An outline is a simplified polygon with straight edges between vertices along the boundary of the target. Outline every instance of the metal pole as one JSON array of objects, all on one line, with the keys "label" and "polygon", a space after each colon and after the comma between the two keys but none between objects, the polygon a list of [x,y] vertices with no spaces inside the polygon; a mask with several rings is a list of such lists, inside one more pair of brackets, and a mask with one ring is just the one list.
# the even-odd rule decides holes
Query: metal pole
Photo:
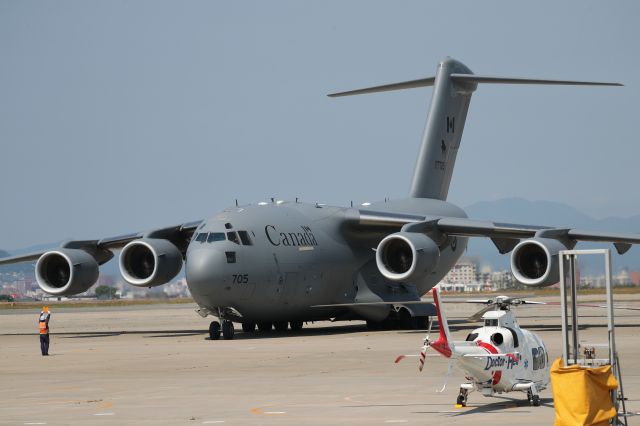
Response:
[{"label": "metal pole", "polygon": [[576,273],[576,255],[572,254],[570,257],[571,288],[571,306],[572,328],[573,360],[574,364],[578,364],[578,357],[579,353],[578,344],[578,329],[577,306],[577,296]]},{"label": "metal pole", "polygon": [[616,371],[615,364],[616,355],[615,342],[614,327],[613,294],[611,286],[611,256],[608,250],[605,255],[605,272],[606,288],[607,304],[608,326],[609,348],[610,352],[609,355],[610,364],[614,366],[614,372]]},{"label": "metal pole", "polygon": [[[610,265],[611,259],[610,253],[608,250],[605,256],[605,276],[607,305],[608,326],[609,352],[609,363],[612,367],[612,372],[615,378],[618,380],[619,386],[621,386],[620,374],[619,374],[617,362],[618,361],[615,346],[614,323],[613,300],[613,294],[611,286],[611,269]],[[611,391],[611,398],[617,414],[619,412],[618,389],[616,389]],[[616,416],[616,423],[618,423],[618,416]]]},{"label": "metal pole", "polygon": [[563,365],[567,366],[569,357],[568,340],[567,319],[568,321],[567,311],[566,288],[566,276],[564,268],[566,262],[569,256],[563,252],[561,252],[560,271],[560,282],[561,304],[562,333],[563,345],[562,344],[563,353]]}]

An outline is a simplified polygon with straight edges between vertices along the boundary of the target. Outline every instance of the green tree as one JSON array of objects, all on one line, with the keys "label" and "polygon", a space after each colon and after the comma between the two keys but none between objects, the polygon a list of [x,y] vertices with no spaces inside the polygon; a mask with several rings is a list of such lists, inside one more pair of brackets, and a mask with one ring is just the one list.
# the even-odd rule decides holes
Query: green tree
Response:
[{"label": "green tree", "polygon": [[95,288],[95,294],[98,299],[103,300],[110,300],[115,298],[117,290],[115,288],[108,286],[104,285],[100,285]]}]

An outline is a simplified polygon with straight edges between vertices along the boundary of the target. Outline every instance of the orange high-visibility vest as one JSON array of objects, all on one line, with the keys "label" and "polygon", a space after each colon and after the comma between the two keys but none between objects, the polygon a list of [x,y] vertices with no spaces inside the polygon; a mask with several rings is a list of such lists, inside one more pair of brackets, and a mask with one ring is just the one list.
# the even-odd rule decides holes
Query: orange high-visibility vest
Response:
[{"label": "orange high-visibility vest", "polygon": [[47,326],[46,321],[40,321],[39,324],[39,333],[42,334],[48,334]]}]

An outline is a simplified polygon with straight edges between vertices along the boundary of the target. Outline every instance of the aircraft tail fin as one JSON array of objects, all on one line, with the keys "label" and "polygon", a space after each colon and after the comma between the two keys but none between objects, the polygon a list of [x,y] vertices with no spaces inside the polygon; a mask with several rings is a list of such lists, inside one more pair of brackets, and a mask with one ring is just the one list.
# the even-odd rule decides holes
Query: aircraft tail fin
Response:
[{"label": "aircraft tail fin", "polygon": [[618,83],[609,83],[582,81],[534,79],[476,75],[462,63],[447,56],[439,65],[435,76],[421,79],[331,94],[327,96],[335,97],[373,93],[430,86],[434,87],[430,108],[427,118],[421,146],[415,168],[409,196],[416,198],[430,198],[446,200],[471,97],[479,83],[506,84],[584,85],[595,86],[622,86]]},{"label": "aircraft tail fin", "polygon": [[440,301],[440,294],[437,286],[432,289],[432,291],[438,319],[439,331],[439,336],[437,340],[430,343],[430,347],[438,352],[445,357],[450,358],[453,352],[453,344],[450,335],[449,327],[445,313],[442,308]]}]

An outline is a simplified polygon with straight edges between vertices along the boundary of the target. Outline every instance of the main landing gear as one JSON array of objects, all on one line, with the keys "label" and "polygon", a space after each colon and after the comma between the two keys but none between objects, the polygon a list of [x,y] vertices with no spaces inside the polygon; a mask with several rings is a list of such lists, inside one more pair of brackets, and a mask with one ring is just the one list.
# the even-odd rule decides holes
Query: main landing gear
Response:
[{"label": "main landing gear", "polygon": [[538,394],[534,394],[530,388],[527,392],[527,396],[529,403],[533,406],[540,406],[540,399]]},{"label": "main landing gear", "polygon": [[406,310],[402,310],[400,314],[395,317],[391,316],[382,321],[367,320],[366,322],[368,330],[372,331],[385,330],[415,330],[428,329],[429,325],[429,316],[412,317]]},{"label": "main landing gear", "polygon": [[256,323],[252,322],[243,322],[242,325],[242,331],[248,333],[254,332],[256,327]]},{"label": "main landing gear", "polygon": [[229,340],[233,339],[235,332],[233,322],[228,320],[223,320],[222,325],[217,321],[212,321],[209,327],[209,336],[211,340],[219,340],[222,331],[222,336],[224,340]]},{"label": "main landing gear", "polygon": [[[289,327],[292,332],[297,332],[303,329],[303,321],[297,320],[292,321],[260,322],[242,322],[242,331],[248,333],[253,333],[257,327],[260,332],[265,333],[270,332],[274,329],[279,332],[286,332]],[[222,324],[218,321],[211,321],[209,328],[209,334],[210,340],[219,340],[221,336],[226,340],[232,340],[235,334],[233,321],[227,320],[222,320]]]},{"label": "main landing gear", "polygon": [[460,387],[460,391],[456,401],[456,404],[462,406],[462,407],[466,407],[467,400],[468,396],[468,390]]}]

